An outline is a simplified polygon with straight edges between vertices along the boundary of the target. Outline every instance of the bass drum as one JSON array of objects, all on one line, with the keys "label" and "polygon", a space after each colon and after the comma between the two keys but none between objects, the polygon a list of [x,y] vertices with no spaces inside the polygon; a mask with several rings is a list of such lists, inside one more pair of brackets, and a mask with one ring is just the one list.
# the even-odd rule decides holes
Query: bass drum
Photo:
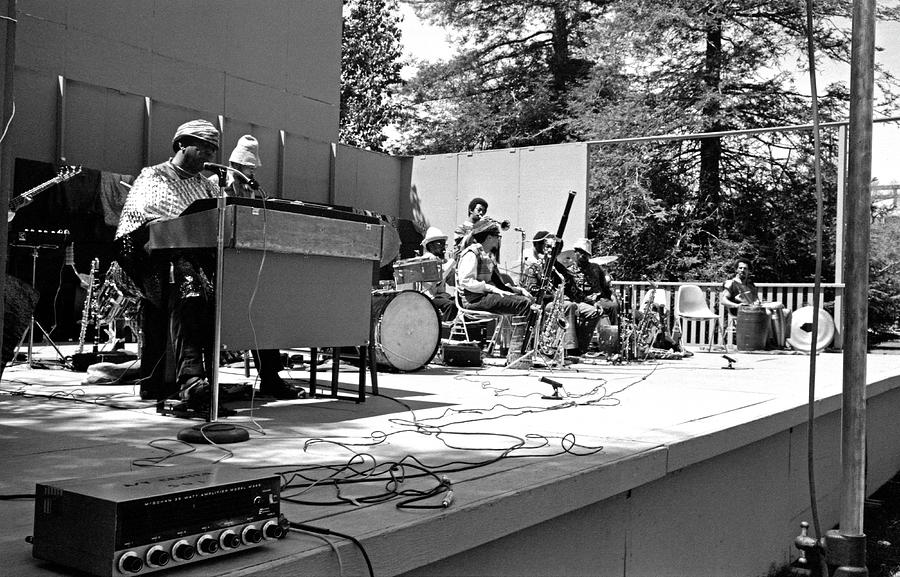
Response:
[{"label": "bass drum", "polygon": [[441,321],[439,312],[430,299],[422,293],[410,290],[403,291],[374,291],[372,297],[372,317],[375,358],[377,364],[401,371],[412,371],[420,369],[429,363],[437,352],[440,342]]}]

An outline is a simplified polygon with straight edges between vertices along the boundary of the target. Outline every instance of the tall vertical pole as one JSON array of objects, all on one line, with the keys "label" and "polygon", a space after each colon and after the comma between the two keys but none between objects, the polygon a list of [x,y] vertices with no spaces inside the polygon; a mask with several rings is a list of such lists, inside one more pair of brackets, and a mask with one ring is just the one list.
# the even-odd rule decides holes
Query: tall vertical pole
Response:
[{"label": "tall vertical pole", "polygon": [[871,178],[875,17],[875,0],[854,0],[851,59],[848,179],[846,209],[845,264],[845,344],[843,356],[842,454],[842,491],[840,521],[840,533],[848,536],[863,535],[863,504],[865,496],[865,453],[866,419],[865,406],[869,256],[870,182]]},{"label": "tall vertical pole", "polygon": [[[7,5],[0,24],[3,28],[4,44],[4,53],[0,57],[2,64],[0,80],[0,136],[11,121],[14,108],[14,76],[17,20],[16,0],[7,0]],[[12,149],[8,131],[0,142],[0,205],[8,207],[13,182]],[[5,276],[8,254],[8,221],[0,223],[0,349],[2,349],[4,324],[4,296],[6,289],[6,280]],[[3,369],[2,360],[0,360],[0,375]]]},{"label": "tall vertical pole", "polygon": [[[844,266],[845,256],[844,252],[845,222],[846,178],[847,156],[847,127],[842,125],[837,128],[837,171],[835,242],[835,274],[834,283],[839,284],[844,283]],[[836,331],[833,346],[838,349],[843,349],[844,343],[843,337],[845,329],[844,322],[846,316],[844,308],[844,288],[836,289],[834,311]]]}]

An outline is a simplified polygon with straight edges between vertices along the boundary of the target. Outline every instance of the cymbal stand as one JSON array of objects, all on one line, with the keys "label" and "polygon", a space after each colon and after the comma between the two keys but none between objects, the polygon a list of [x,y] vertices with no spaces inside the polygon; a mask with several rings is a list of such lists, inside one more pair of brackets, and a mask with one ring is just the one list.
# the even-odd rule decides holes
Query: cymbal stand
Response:
[{"label": "cymbal stand", "polygon": [[[27,363],[30,368],[36,368],[33,355],[34,347],[34,331],[36,326],[40,330],[43,336],[56,352],[61,363],[65,364],[65,357],[58,347],[52,340],[47,332],[35,318],[33,310],[30,318],[29,327],[27,334],[28,339],[27,358]],[[59,247],[55,245],[17,245],[12,246],[19,248],[29,248],[32,252],[32,274],[31,281],[32,287],[36,287],[36,265],[40,249],[58,249]],[[13,357],[15,359],[19,352],[23,344],[26,335],[24,334],[17,347],[16,352]]]}]

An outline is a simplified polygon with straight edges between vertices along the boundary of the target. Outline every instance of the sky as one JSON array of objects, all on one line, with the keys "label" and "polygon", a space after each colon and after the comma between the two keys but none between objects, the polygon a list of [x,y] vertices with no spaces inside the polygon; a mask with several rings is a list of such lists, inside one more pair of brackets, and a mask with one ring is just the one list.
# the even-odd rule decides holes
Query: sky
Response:
[{"label": "sky", "polygon": [[[419,20],[409,5],[401,3],[399,8],[404,20],[400,25],[405,56],[430,61],[446,59],[452,55],[452,49],[447,39],[447,32],[441,28],[432,26]],[[900,151],[900,123],[875,123],[873,130],[872,178],[878,178],[881,184],[900,183],[900,163],[897,156]],[[900,23],[881,23],[876,26],[876,45],[883,49],[875,52],[875,60],[900,79]],[[828,83],[843,80],[849,87],[850,75],[850,65],[832,65],[817,71],[817,84],[820,93]],[[797,82],[802,82],[808,92],[809,80],[808,74]],[[410,76],[414,70],[408,67],[403,72],[404,77]]]}]

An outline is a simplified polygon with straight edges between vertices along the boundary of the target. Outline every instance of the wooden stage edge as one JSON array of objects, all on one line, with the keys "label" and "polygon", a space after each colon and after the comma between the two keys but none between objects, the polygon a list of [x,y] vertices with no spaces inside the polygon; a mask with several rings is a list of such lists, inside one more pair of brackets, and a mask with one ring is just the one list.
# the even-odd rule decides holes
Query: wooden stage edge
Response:
[{"label": "wooden stage edge", "polygon": [[[580,363],[560,371],[451,368],[434,364],[413,373],[379,372],[380,395],[360,404],[329,399],[237,401],[238,415],[223,421],[253,428],[250,441],[221,448],[197,445],[192,452],[161,459],[168,453],[188,450],[173,439],[191,422],[157,415],[151,403],[139,399],[133,386],[84,384],[85,373],[18,366],[5,369],[0,389],[0,494],[33,494],[35,483],[73,477],[93,477],[137,469],[155,459],[167,470],[212,463],[290,475],[318,465],[353,465],[360,471],[414,457],[452,482],[453,500],[448,508],[398,509],[399,499],[369,504],[364,497],[384,491],[384,481],[343,485],[339,494],[326,482],[309,489],[290,482],[281,496],[319,505],[282,501],[281,510],[288,519],[356,537],[370,556],[375,576],[474,575],[759,576],[798,557],[792,545],[802,520],[812,522],[807,481],[807,396],[809,356],[793,354],[728,353],[737,360],[732,371],[720,354],[697,352],[690,358],[618,365]],[[288,576],[367,575],[359,550],[346,539],[292,531],[283,539],[261,547],[165,570],[168,575]],[[824,531],[838,522],[840,487],[840,400],[843,358],[839,352],[817,356],[815,419],[815,466],[819,514]],[[900,363],[895,355],[867,356],[867,487],[870,494],[900,470],[900,438],[893,423],[900,412]],[[4,500],[0,552],[9,575],[32,576],[78,575],[70,569],[31,558],[33,499]],[[222,383],[246,382],[243,367],[222,369]],[[356,387],[356,367],[341,368],[341,387]],[[543,399],[554,391],[541,377],[562,382],[561,400]],[[435,483],[408,478],[400,488],[423,489]],[[281,374],[301,384],[308,374],[302,367]],[[440,504],[440,496],[423,503]]]}]

